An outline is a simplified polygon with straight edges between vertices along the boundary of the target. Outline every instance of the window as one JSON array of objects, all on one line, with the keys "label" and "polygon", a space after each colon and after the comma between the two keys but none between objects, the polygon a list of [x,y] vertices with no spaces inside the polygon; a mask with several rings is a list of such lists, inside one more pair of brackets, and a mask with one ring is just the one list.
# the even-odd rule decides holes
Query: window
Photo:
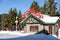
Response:
[{"label": "window", "polygon": [[30,31],[34,32],[38,31],[38,26],[30,26]]}]

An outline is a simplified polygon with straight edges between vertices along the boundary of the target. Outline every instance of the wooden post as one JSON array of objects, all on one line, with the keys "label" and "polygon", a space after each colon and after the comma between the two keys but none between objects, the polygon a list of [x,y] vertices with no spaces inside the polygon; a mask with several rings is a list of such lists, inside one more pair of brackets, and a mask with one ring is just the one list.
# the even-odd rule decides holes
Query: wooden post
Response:
[{"label": "wooden post", "polygon": [[16,26],[16,32],[18,29],[18,17],[16,17],[16,22],[15,20]]},{"label": "wooden post", "polygon": [[56,35],[58,38],[58,33],[59,25],[57,23],[56,28]]}]

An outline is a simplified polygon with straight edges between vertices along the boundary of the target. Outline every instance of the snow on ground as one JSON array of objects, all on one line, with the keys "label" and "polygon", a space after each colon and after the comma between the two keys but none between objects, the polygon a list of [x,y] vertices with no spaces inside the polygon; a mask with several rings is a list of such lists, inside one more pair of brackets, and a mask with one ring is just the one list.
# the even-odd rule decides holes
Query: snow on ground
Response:
[{"label": "snow on ground", "polygon": [[30,33],[23,33],[19,31],[0,31],[0,39],[4,39],[11,38],[21,37],[31,35]]},{"label": "snow on ground", "polygon": [[[26,33],[19,31],[0,31],[0,39],[4,39],[13,38],[21,37],[30,35],[34,35],[30,33]],[[55,36],[57,35],[51,35],[54,36],[56,38],[60,39],[60,37]]]},{"label": "snow on ground", "polygon": [[15,38],[7,39],[3,39],[6,40],[60,40],[56,38],[51,35],[47,35],[43,33],[40,34],[30,35],[28,36]]},{"label": "snow on ground", "polygon": [[59,35],[58,37],[55,35],[51,35],[54,36],[56,38],[60,39]]},{"label": "snow on ground", "polygon": [[13,38],[19,37],[20,36],[9,34],[0,34],[0,39],[2,39]]},{"label": "snow on ground", "polygon": [[53,36],[59,39],[60,39],[60,30],[59,28],[58,35],[59,33],[58,37],[55,35],[51,35]]}]

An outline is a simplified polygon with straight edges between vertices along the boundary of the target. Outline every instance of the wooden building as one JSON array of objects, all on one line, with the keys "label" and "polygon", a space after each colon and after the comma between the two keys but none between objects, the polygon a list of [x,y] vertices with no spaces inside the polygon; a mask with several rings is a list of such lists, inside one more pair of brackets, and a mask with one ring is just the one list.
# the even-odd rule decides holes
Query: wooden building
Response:
[{"label": "wooden building", "polygon": [[25,14],[23,16],[24,18],[22,22],[21,21],[23,28],[24,26],[24,32],[29,33],[35,33],[39,32],[44,29],[47,30],[48,33],[52,34],[56,34],[57,30],[56,24],[57,26],[59,19],[59,17],[53,17],[46,15],[45,15],[40,12],[37,12],[33,11],[35,12],[29,11],[25,12]]}]

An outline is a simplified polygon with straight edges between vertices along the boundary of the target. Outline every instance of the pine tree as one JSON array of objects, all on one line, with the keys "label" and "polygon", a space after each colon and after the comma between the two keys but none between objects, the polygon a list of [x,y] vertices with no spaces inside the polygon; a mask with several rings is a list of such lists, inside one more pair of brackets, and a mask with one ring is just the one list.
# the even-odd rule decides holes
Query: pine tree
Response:
[{"label": "pine tree", "polygon": [[17,10],[16,9],[12,10],[12,7],[9,12],[8,18],[9,26],[11,27],[15,25],[16,18],[17,14]]},{"label": "pine tree", "polygon": [[39,9],[41,9],[38,4],[37,2],[33,1],[31,7],[29,8],[34,8],[37,12],[42,11]]},{"label": "pine tree", "polygon": [[1,17],[1,27],[4,31],[5,27],[8,27],[7,16],[9,14],[2,14]]},{"label": "pine tree", "polygon": [[1,26],[1,14],[0,16],[0,28]]},{"label": "pine tree", "polygon": [[42,8],[41,6],[42,10],[41,8],[42,11],[41,12],[45,14],[47,14],[47,3],[48,5],[47,0],[45,0],[44,5]]},{"label": "pine tree", "polygon": [[56,2],[55,4],[54,0],[48,0],[48,14],[51,16],[55,16],[56,14]]},{"label": "pine tree", "polygon": [[18,16],[19,27],[23,26],[21,24],[22,18],[22,14],[20,10]]}]

